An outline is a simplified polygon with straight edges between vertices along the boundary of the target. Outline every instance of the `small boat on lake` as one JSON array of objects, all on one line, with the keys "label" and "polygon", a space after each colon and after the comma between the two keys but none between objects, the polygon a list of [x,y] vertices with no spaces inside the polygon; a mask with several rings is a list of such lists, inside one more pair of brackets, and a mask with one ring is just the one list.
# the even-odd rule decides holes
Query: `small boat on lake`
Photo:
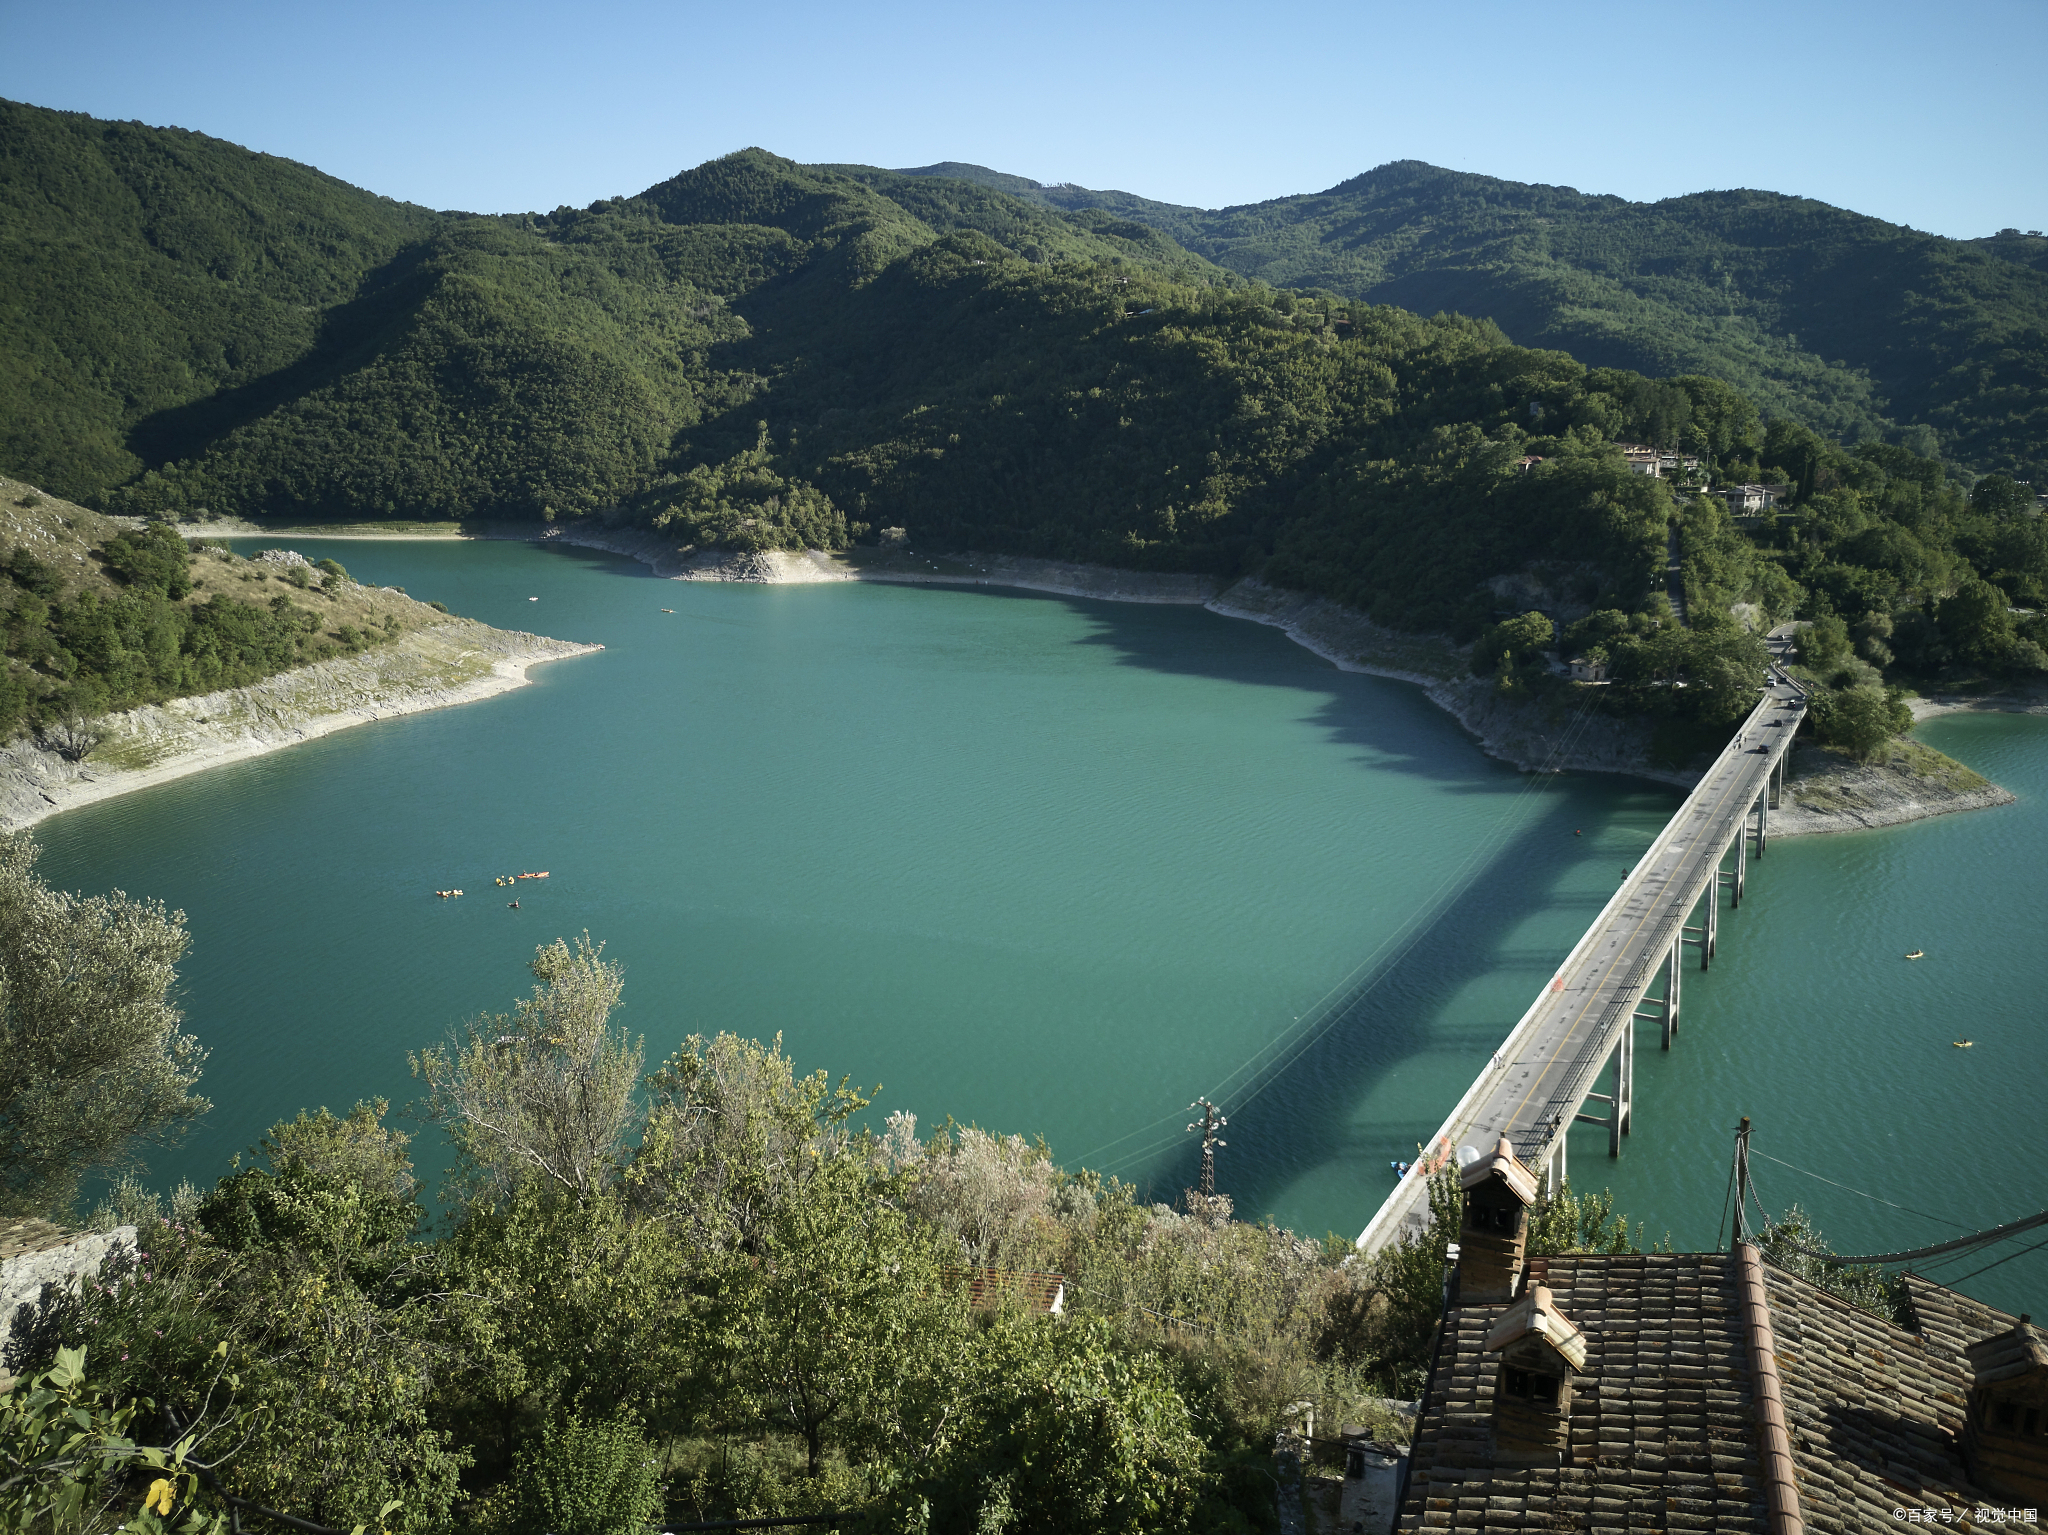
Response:
[{"label": "small boat on lake", "polygon": [[1955,1048],[1973,1048],[1973,1041],[1967,1040],[1952,1042]]},{"label": "small boat on lake", "polygon": [[1917,960],[1924,957],[1924,950],[1916,950],[1908,953],[1903,957],[1909,960]]}]

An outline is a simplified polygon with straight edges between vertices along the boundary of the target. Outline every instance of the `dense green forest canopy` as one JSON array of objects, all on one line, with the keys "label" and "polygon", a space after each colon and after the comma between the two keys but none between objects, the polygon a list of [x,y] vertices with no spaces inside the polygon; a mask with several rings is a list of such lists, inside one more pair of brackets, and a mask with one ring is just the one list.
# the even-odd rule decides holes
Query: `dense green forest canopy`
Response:
[{"label": "dense green forest canopy", "polygon": [[332,309],[355,298],[368,276],[438,224],[434,214],[360,191],[305,166],[182,130],[113,122],[0,101],[0,469],[74,498],[124,482],[147,464],[184,452],[192,434],[162,431],[161,415],[220,395],[264,389],[316,342]]},{"label": "dense green forest canopy", "polygon": [[1402,160],[1322,191],[1211,211],[1069,186],[1046,186],[968,165],[938,165],[903,174],[992,185],[1052,209],[1103,211],[1158,230],[1230,270],[1282,287],[1311,288],[1428,313],[1444,309],[1493,318],[1516,342],[1565,350],[1581,361],[1657,374],[1704,373],[1738,385],[1766,411],[1850,440],[1888,437],[1972,466],[2048,483],[2048,238],[2012,229],[1975,242],[1944,239],[1808,199],[1755,190],[1709,191],[1644,205],[1556,186],[1521,184]]},{"label": "dense green forest canopy", "polygon": [[[1694,628],[1730,607],[1905,628],[1860,656],[1876,668],[2030,667],[2026,614],[2004,615],[2013,640],[1951,642],[1935,609],[1989,584],[2024,609],[2048,594],[2031,493],[2008,471],[1980,481],[1957,457],[2023,470],[2048,386],[2031,372],[2043,279],[2011,231],[1981,251],[1765,193],[1715,194],[1652,207],[1399,165],[1326,194],[1213,215],[944,165],[908,172],[796,164],[750,149],[585,208],[491,217],[413,209],[203,136],[0,106],[0,262],[17,365],[0,371],[0,432],[53,483],[112,510],[163,516],[602,518],[655,528],[684,548],[840,547],[889,524],[919,543],[1265,579],[1342,599],[1392,626],[1473,636],[1515,608],[1497,588],[1503,573],[1544,571],[1559,624],[1616,612],[1638,642],[1672,624],[1661,603],[1669,529],[1679,526]],[[1515,270],[1540,250],[1545,281],[1578,292],[1576,332],[1495,304],[1469,274]],[[1646,325],[1634,370],[1513,343],[1496,322],[1366,301],[1375,293],[1427,308],[1496,309],[1514,329],[1600,355],[1586,337]],[[1763,343],[1793,327],[1847,357],[1856,324],[1885,339],[1886,357],[1806,374]],[[1737,528],[1698,493],[1709,480],[1782,484],[1781,522]],[[1948,409],[1980,412],[1899,446],[1878,414],[1915,388],[1923,427]],[[1662,478],[1633,473],[1616,443],[1645,442],[1699,462]],[[1643,687],[1686,679],[1694,666],[1663,640]],[[1583,286],[1598,279],[1635,295],[1618,310]]]}]

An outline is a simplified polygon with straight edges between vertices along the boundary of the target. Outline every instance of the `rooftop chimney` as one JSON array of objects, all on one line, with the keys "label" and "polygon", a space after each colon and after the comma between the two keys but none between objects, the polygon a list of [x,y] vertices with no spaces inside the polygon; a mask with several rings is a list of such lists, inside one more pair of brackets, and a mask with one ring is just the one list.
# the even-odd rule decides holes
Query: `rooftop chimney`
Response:
[{"label": "rooftop chimney", "polygon": [[1463,1168],[1464,1214],[1460,1235],[1460,1296],[1464,1302],[1506,1301],[1514,1298],[1524,1266],[1528,1211],[1536,1196],[1536,1178],[1516,1157],[1509,1139],[1501,1137],[1494,1151]]}]

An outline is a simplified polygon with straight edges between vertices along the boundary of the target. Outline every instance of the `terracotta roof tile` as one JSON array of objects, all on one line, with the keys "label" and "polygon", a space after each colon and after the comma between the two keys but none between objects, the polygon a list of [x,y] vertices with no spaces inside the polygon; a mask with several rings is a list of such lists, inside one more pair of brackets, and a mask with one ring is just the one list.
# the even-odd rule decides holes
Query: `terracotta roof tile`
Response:
[{"label": "terracotta roof tile", "polygon": [[[1493,1465],[1491,1424],[1499,1357],[1486,1351],[1488,1336],[1519,1302],[1454,1306],[1446,1321],[1435,1378],[1418,1423],[1400,1528],[1474,1532],[1512,1528],[1766,1531],[1768,1524],[1762,1466],[1753,1440],[1751,1370],[1733,1259],[1717,1253],[1533,1258],[1528,1275],[1582,1334],[1586,1361],[1571,1401],[1566,1465],[1527,1470]],[[2008,1368],[2007,1353],[2033,1360],[2034,1336],[2009,1345],[1994,1341],[2013,1332],[2014,1318],[1913,1276],[1906,1279],[1915,1331],[1862,1311],[1766,1264],[1766,1291],[1802,1515],[1810,1532],[1897,1530],[1895,1507],[1961,1510],[1988,1501],[1968,1480],[1958,1448],[1971,1376],[1970,1348],[1992,1368]]]}]

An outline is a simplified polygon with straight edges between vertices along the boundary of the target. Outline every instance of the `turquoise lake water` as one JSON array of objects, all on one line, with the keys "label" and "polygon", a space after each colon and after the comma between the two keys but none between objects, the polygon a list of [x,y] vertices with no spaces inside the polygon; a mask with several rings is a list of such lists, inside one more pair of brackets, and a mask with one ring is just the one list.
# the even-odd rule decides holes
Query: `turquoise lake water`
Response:
[{"label": "turquoise lake water", "polygon": [[[1243,1215],[1353,1235],[1501,1037],[1678,802],[1670,789],[1605,776],[1523,776],[1488,759],[1412,686],[1338,672],[1273,630],[1199,611],[978,590],[663,583],[626,560],[524,544],[291,542],[490,623],[605,644],[605,653],[535,668],[533,686],[461,708],[385,721],[57,817],[38,829],[53,883],[157,896],[188,913],[194,944],[182,971],[188,1026],[212,1051],[203,1085],[216,1109],[150,1176],[211,1182],[273,1122],[302,1108],[414,1095],[405,1053],[522,994],[534,944],[587,930],[627,967],[625,1021],[657,1060],[690,1033],[781,1034],[797,1063],[882,1088],[875,1107],[1046,1137],[1059,1161],[1113,1171],[1169,1199],[1195,1176],[1185,1105],[1206,1091],[1232,1116],[1218,1178]],[[1756,1150],[1925,1215],[1891,1209],[1759,1158],[1756,1182],[1774,1208],[1799,1200],[1844,1251],[1906,1246],[2034,1211],[2044,1203],[2040,919],[2048,904],[2048,725],[1992,715],[1935,722],[1922,734],[2021,794],[2019,806],[1872,833],[1774,843],[1707,976],[1690,975],[1679,1049],[1639,1051],[1637,1129],[1618,1164],[1593,1126],[1574,1132],[1572,1173],[1686,1248],[1714,1242],[1737,1116],[1755,1119]],[[1964,1287],[2016,1310],[2048,1304],[2048,1250],[2011,1260]],[[552,876],[501,892],[492,875],[531,868]],[[1334,1020],[1317,1011],[1334,993],[1355,998]]]}]

